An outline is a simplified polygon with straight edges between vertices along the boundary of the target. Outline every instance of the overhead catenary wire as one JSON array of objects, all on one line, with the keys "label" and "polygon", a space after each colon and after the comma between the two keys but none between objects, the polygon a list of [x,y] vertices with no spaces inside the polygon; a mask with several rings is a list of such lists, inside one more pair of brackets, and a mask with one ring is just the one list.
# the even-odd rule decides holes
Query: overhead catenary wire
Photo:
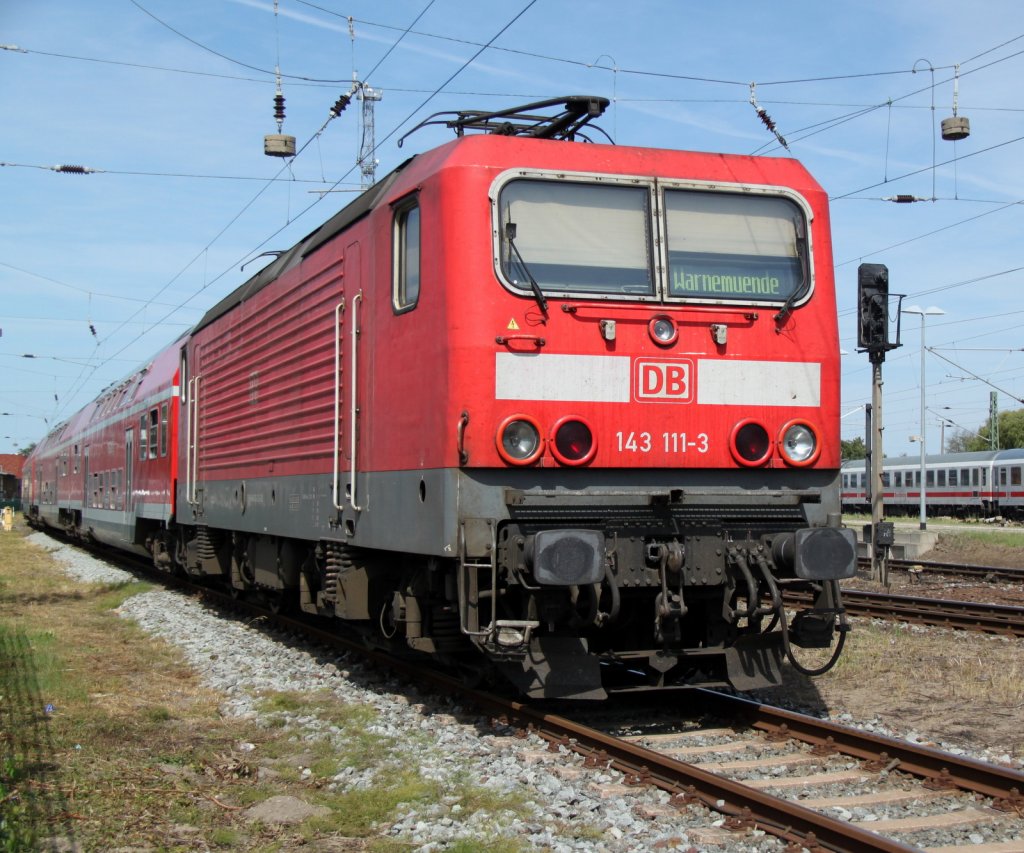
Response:
[{"label": "overhead catenary wire", "polygon": [[[989,54],[997,48],[993,48],[988,51],[983,52],[982,54],[978,54],[977,56],[983,56],[987,54]],[[898,108],[904,105],[896,105],[892,108]],[[495,49],[501,50],[505,48],[496,47]],[[316,183],[324,183],[326,182],[321,180]],[[1010,43],[1008,42],[1004,42],[1004,45]],[[297,81],[300,82],[306,82],[304,81]],[[766,85],[772,85],[770,84],[763,84]],[[291,219],[292,222],[295,219]],[[964,60],[967,61],[971,61],[969,60]],[[902,72],[905,73],[909,73],[907,72]],[[764,101],[767,102],[767,99]],[[779,82],[781,81],[777,81],[775,82]],[[427,90],[423,90],[421,91],[425,91]],[[316,137],[317,139],[320,137]],[[259,180],[261,179],[257,179],[255,180]],[[297,216],[294,218],[298,218]],[[908,107],[909,109],[909,104]]]},{"label": "overhead catenary wire", "polygon": [[[914,71],[906,69],[891,69],[887,70],[826,75],[812,77],[759,81],[760,86],[778,86],[905,75]],[[294,0],[300,4],[332,16],[383,29],[400,30],[404,33],[477,47],[482,47],[481,43],[452,36],[413,30],[366,20],[343,14],[306,0]],[[616,72],[639,76],[747,87],[749,82],[745,81],[631,68],[616,68]],[[265,73],[269,71],[233,58],[202,43],[172,26],[141,5],[137,0],[129,1],[158,23],[185,40],[206,51],[238,66]],[[509,47],[499,47],[495,50],[582,67],[601,67],[587,62]],[[961,63],[972,61],[1024,37],[1022,34]],[[330,80],[298,75],[286,75],[299,80],[341,84],[344,80]],[[954,64],[936,66],[935,71],[952,69]]]},{"label": "overhead catenary wire", "polygon": [[[536,4],[537,0],[530,0],[482,46],[412,111],[403,119],[378,143],[378,147],[393,136],[435,97],[447,85],[479,57],[485,49],[502,35],[528,11]],[[181,308],[187,306],[189,302],[233,269],[242,260],[263,248],[292,222],[309,212],[327,196],[321,195],[300,211],[294,219],[277,229],[249,251],[237,262],[228,267],[193,293],[189,297],[158,320],[157,324],[165,321]],[[156,297],[170,286],[231,227],[270,185],[269,182],[222,228],[192,260],[157,292]],[[110,358],[120,355],[154,328],[154,326],[142,332],[115,352]],[[80,375],[74,381],[74,394],[65,394],[66,406],[86,380]],[[317,132],[296,153],[297,157],[335,116],[331,116]],[[338,187],[355,169],[354,165],[333,186]],[[128,319],[135,319],[140,309]],[[107,339],[121,329],[120,325]],[[93,366],[90,375],[99,367]]]},{"label": "overhead catenary wire", "polygon": [[235,175],[225,175],[190,173],[113,169],[85,167],[50,166],[38,164],[19,163],[0,161],[0,167],[35,169],[47,171],[80,174],[98,174],[122,176],[174,178],[205,180],[248,181],[262,182],[271,181],[294,183],[325,183],[321,180],[300,178],[292,176],[285,178],[280,177],[280,172],[276,177]]},{"label": "overhead catenary wire", "polygon": [[[16,52],[46,57],[88,63],[113,65],[141,70],[220,79],[264,86],[267,81],[267,77],[252,77],[159,65],[33,49],[18,48]],[[858,103],[835,101],[803,100],[775,97],[762,97],[760,102],[771,105],[833,107],[840,107],[871,111],[884,107],[900,110],[929,110],[928,106],[885,102],[877,103]],[[706,104],[745,103],[747,98],[738,92],[735,97],[638,97],[618,96],[616,100],[622,103],[683,103]],[[548,96],[549,92],[523,92],[467,90],[445,90],[444,94],[491,98],[540,99]],[[963,106],[973,112],[1024,112],[1024,107],[1002,106],[988,106],[974,102]],[[389,91],[416,94],[429,93],[430,89],[402,86],[384,81],[379,85]],[[314,88],[335,88],[341,81],[315,82],[294,78],[292,86]],[[612,70],[590,63],[589,67],[605,70]],[[273,72],[268,69],[265,73],[273,77]]]},{"label": "overhead catenary wire", "polygon": [[891,183],[932,170],[938,166],[945,166],[957,162],[969,159],[1024,141],[1024,136],[1020,136],[974,151],[968,154],[952,157],[940,163],[907,172],[886,182],[880,182],[862,187],[858,189],[837,195],[830,196],[830,202],[847,199],[860,193],[883,186],[887,183]]},{"label": "overhead catenary wire", "polygon": [[852,263],[858,263],[866,257],[878,256],[884,252],[921,240],[983,218],[987,216],[1007,210],[1019,205],[1024,204],[1024,200],[1016,200],[1001,205],[995,208],[938,228],[877,249],[862,253],[855,257],[834,264],[834,268],[838,269]]}]

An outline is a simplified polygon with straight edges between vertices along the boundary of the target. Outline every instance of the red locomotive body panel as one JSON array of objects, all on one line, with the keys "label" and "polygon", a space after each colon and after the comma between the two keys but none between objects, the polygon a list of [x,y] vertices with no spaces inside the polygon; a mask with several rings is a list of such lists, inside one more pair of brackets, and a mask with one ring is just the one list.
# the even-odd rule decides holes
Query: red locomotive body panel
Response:
[{"label": "red locomotive body panel", "polygon": [[[464,434],[469,467],[507,467],[497,450],[494,429],[507,416],[525,413],[536,419],[547,437],[552,425],[568,415],[584,418],[594,429],[597,446],[591,467],[738,468],[729,440],[736,423],[752,418],[765,424],[773,443],[785,425],[797,417],[812,423],[822,444],[816,467],[838,468],[838,343],[826,196],[796,161],[577,145],[568,159],[560,142],[472,136],[415,159],[366,218],[313,251],[271,284],[200,330],[192,340],[193,374],[202,376],[197,478],[215,480],[332,472],[336,308],[344,303],[344,323],[352,316],[352,297],[361,292],[359,345],[366,369],[359,375],[359,471],[396,471],[459,466],[456,425],[465,410],[471,417]],[[780,323],[773,320],[779,306],[602,301],[582,297],[555,301],[545,322],[531,296],[510,293],[495,275],[492,206],[487,199],[496,178],[513,166],[526,172],[541,170],[712,182],[719,188],[778,187],[800,194],[810,208],[815,284],[811,300]],[[395,314],[391,300],[391,208],[415,192],[423,221],[422,281],[418,305],[406,314]],[[680,330],[672,347],[656,346],[647,330],[654,316],[669,316]],[[619,328],[614,342],[603,339],[599,324],[611,320]],[[347,395],[352,383],[344,351],[340,386]],[[342,425],[341,457],[349,464],[349,426]],[[727,343],[715,344],[710,327],[725,327]],[[783,458],[773,452],[764,467],[784,467]],[[559,464],[547,451],[536,463],[543,467]]]},{"label": "red locomotive body panel", "polygon": [[[470,466],[506,467],[496,447],[494,429],[504,418],[521,413],[534,417],[550,445],[550,427],[565,416],[580,416],[593,426],[597,447],[589,466],[610,468],[675,467],[708,469],[740,467],[730,449],[730,434],[739,421],[751,418],[763,422],[773,441],[793,418],[808,419],[820,437],[821,453],[814,464],[824,469],[838,468],[838,342],[826,195],[795,161],[578,145],[568,159],[554,142],[485,137],[460,141],[440,171],[437,189],[445,214],[438,222],[438,231],[427,244],[446,252],[436,280],[424,271],[423,294],[433,286],[447,298],[445,332],[450,352],[424,358],[420,373],[432,364],[448,365],[451,393],[441,434],[428,439],[445,453],[441,465],[456,459],[454,426],[463,410],[471,415],[465,438]],[[629,175],[710,182],[720,189],[769,186],[790,189],[805,199],[810,208],[815,286],[811,299],[781,323],[774,320],[779,307],[726,304],[596,302],[585,297],[554,300],[546,322],[530,294],[514,295],[495,281],[491,210],[481,204],[496,178],[514,164],[518,171]],[[678,340],[670,347],[656,345],[647,331],[650,319],[667,315],[679,329]],[[371,467],[410,467],[416,463],[400,441],[369,461]],[[417,395],[400,399],[422,411],[440,402],[429,381],[408,388]],[[601,321],[616,323],[615,340],[603,339]],[[725,327],[726,343],[714,343],[711,326]],[[536,464],[550,466],[559,464],[547,449]],[[786,463],[774,452],[765,467],[783,467]],[[423,181],[423,205],[431,185]]]}]

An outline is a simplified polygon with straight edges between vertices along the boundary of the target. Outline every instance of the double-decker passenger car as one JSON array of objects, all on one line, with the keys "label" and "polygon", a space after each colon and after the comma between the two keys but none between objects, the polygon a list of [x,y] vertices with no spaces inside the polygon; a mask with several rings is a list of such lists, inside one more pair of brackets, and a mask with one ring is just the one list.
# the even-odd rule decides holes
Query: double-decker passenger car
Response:
[{"label": "double-decker passenger car", "polygon": [[[496,114],[462,113],[449,122],[460,138],[409,160],[219,303],[176,346],[180,399],[171,517],[128,533],[126,541],[149,548],[159,563],[361,626],[378,640],[405,645],[467,668],[498,670],[527,695],[595,698],[610,690],[720,683],[745,688],[775,683],[792,644],[827,648],[840,618],[838,579],[854,574],[854,535],[840,526],[837,327],[826,194],[794,160],[587,144],[572,140],[606,101],[571,97],[557,116],[537,116],[554,101]],[[91,434],[88,420],[74,419],[36,452],[40,466]],[[782,606],[782,588],[814,589],[815,605],[790,623]],[[53,493],[38,494],[29,515],[50,522]],[[87,528],[93,514],[69,493],[72,522]]]},{"label": "double-decker passenger car", "polygon": [[[924,488],[926,513],[933,516],[982,517],[1002,516],[1016,518],[1024,515],[1024,449],[928,455],[925,460]],[[883,501],[886,512],[892,515],[917,513],[920,507],[921,487],[921,466],[919,457],[884,458],[882,478]],[[849,511],[867,511],[869,502],[867,495],[867,477],[864,460],[853,460],[842,464],[843,507]]]},{"label": "double-decker passenger car", "polygon": [[140,369],[109,388],[70,419],[54,428],[39,442],[26,461],[23,480],[23,502],[31,519],[108,545],[145,554],[152,553],[153,541],[163,535],[173,518],[173,494],[177,457],[177,388],[178,344],[164,351]]}]

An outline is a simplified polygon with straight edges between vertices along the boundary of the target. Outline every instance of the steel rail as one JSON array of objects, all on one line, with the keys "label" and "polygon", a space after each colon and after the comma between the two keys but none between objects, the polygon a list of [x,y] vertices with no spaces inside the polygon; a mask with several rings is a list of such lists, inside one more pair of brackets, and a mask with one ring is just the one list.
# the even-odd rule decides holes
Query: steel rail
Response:
[{"label": "steel rail", "polygon": [[[927,597],[918,597],[850,589],[842,589],[843,606],[848,614],[891,620],[895,619],[919,624],[1019,637],[1024,637],[1024,608],[1014,606]],[[784,599],[790,603],[813,601],[809,594],[800,592],[787,592]]]},{"label": "steel rail", "polygon": [[[890,558],[888,562],[889,568],[901,571],[911,571],[919,569],[929,573],[941,574],[942,573],[963,576],[1024,581],[1024,567],[1019,568],[973,565],[906,559],[896,559]],[[858,563],[863,567],[870,567],[870,561],[865,558],[859,558]]]},{"label": "steel rail", "polygon": [[[813,848],[820,844],[840,853],[867,851],[905,853],[919,849],[820,813],[799,804],[770,794],[559,716],[516,701],[468,687],[457,677],[424,667],[422,661],[396,657],[357,640],[269,610],[208,587],[189,585],[186,579],[173,579],[180,586],[187,587],[229,608],[257,612],[279,626],[298,631],[329,646],[356,653],[418,684],[426,683],[444,693],[459,695],[496,719],[504,719],[517,728],[533,732],[548,742],[552,752],[562,747],[585,756],[591,765],[609,767],[624,773],[629,784],[654,786],[673,795],[672,803],[681,808],[695,802],[726,816],[728,829],[757,828],[788,841]],[[1021,809],[1024,774],[907,742],[862,732],[822,720],[713,691],[694,688],[694,695],[727,716],[745,718],[753,727],[817,745],[900,770],[1005,801],[1010,809]]]},{"label": "steel rail", "polygon": [[839,852],[878,851],[901,853],[919,849],[815,811],[792,801],[772,795],[636,744],[622,740],[555,714],[545,713],[524,704],[463,687],[450,679],[448,685],[478,705],[544,738],[555,751],[560,745],[585,756],[593,766],[612,767],[626,774],[628,784],[652,785],[673,795],[673,803],[680,807],[697,802],[728,817],[726,825],[735,828],[758,828],[785,840],[800,843],[813,849],[819,844]]},{"label": "steel rail", "polygon": [[923,624],[1014,636],[1024,638],[1024,608],[1012,606],[943,599],[925,598],[865,591],[844,589],[842,593],[843,602],[847,612],[853,615],[876,616],[890,619],[894,617]]},{"label": "steel rail", "polygon": [[284,628],[297,631],[329,645],[354,652],[418,684],[426,684],[443,693],[462,697],[495,720],[504,720],[516,728],[537,734],[555,751],[560,745],[587,758],[594,765],[620,770],[634,785],[650,784],[673,795],[673,801],[679,808],[698,802],[733,821],[736,827],[754,826],[780,838],[812,847],[819,843],[839,853],[874,851],[881,853],[908,853],[916,849],[786,800],[717,775],[554,714],[547,713],[523,703],[466,686],[459,678],[425,667],[421,661],[396,657],[382,650],[286,616],[270,613],[210,588],[201,588],[202,594],[231,608],[252,608]]},{"label": "steel rail", "polygon": [[860,730],[739,697],[697,688],[698,695],[723,716],[744,718],[755,728],[772,733],[782,733],[807,743],[832,748],[836,751],[862,760],[882,762],[904,772],[999,800],[1017,800],[1024,791],[1024,773],[1013,769],[943,752],[934,748]]},{"label": "steel rail", "polygon": [[889,567],[901,570],[907,570],[920,568],[930,573],[945,573],[976,577],[982,577],[1003,578],[1018,581],[1024,581],[1024,568],[1018,568],[957,564],[931,561],[905,560],[889,560]]}]

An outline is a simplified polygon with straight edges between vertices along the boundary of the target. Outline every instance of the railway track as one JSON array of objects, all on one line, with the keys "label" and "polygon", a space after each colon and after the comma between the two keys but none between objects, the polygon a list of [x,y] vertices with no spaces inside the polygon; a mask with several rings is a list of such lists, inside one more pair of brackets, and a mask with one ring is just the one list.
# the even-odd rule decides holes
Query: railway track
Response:
[{"label": "railway track", "polygon": [[[903,560],[889,559],[888,564],[890,570],[907,571],[923,571],[929,573],[981,578],[987,580],[1024,581],[1024,567],[1018,568],[972,565],[916,560]],[[863,568],[870,567],[870,559],[859,559],[859,565]]]},{"label": "railway track", "polygon": [[[495,728],[513,727],[521,738],[540,739],[553,760],[621,774],[621,783],[606,786],[605,796],[624,795],[639,786],[653,786],[671,795],[668,806],[639,808],[642,817],[654,821],[690,807],[709,811],[707,830],[698,834],[710,845],[726,845],[751,832],[769,832],[799,849],[844,851],[903,851],[924,849],[900,837],[959,826],[968,838],[977,827],[987,827],[985,836],[1020,837],[1024,830],[1024,773],[712,691],[696,690],[687,692],[687,707],[699,702],[717,719],[730,721],[730,729],[701,733],[724,741],[713,748],[689,749],[678,744],[689,737],[684,732],[616,736],[572,717],[587,716],[576,708],[570,717],[466,686],[459,678],[424,668],[421,662],[398,658],[296,620],[255,607],[253,611],[317,642],[356,651],[413,682],[462,699],[489,715]],[[852,819],[863,805],[898,807],[905,802],[937,804],[929,813],[863,824]],[[749,759],[735,759],[737,749],[750,750],[751,731],[763,746],[753,748]],[[248,605],[218,594],[219,603],[234,608]],[[757,768],[758,779],[741,778],[750,768]],[[982,850],[1024,850],[1024,844]]]},{"label": "railway track", "polygon": [[[851,589],[844,589],[842,594],[844,607],[849,615],[904,621],[911,623],[1024,638],[1024,607],[929,597],[919,597]],[[811,597],[800,593],[787,593],[786,600],[807,603]]]},{"label": "railway track", "polygon": [[903,620],[913,623],[1018,637],[1024,637],[1024,608],[1004,605],[910,596],[855,590],[843,590],[843,601],[848,613],[853,615]]},{"label": "railway track", "polygon": [[[706,845],[726,847],[751,833],[767,832],[793,845],[790,849],[853,851],[905,851],[926,848],[929,828],[961,826],[967,850],[973,837],[1004,842],[1024,836],[1024,773],[714,692],[687,692],[686,710],[697,700],[729,728],[699,732],[703,743],[696,750],[692,742],[693,728],[617,736],[576,719],[465,686],[459,678],[426,669],[423,663],[393,656],[259,605],[200,586],[193,591],[224,607],[266,620],[318,643],[357,652],[413,681],[476,707],[489,716],[497,729],[513,728],[531,743],[546,745],[545,758],[561,765],[580,764],[620,774],[622,794],[639,786],[652,786],[670,795],[664,807],[645,806],[640,817],[654,821],[685,810]],[[914,814],[868,822],[856,820],[862,806],[894,808],[906,801],[914,802]],[[986,851],[1024,850],[1024,842],[1015,846],[985,847]],[[606,796],[619,793],[613,783]]]}]

